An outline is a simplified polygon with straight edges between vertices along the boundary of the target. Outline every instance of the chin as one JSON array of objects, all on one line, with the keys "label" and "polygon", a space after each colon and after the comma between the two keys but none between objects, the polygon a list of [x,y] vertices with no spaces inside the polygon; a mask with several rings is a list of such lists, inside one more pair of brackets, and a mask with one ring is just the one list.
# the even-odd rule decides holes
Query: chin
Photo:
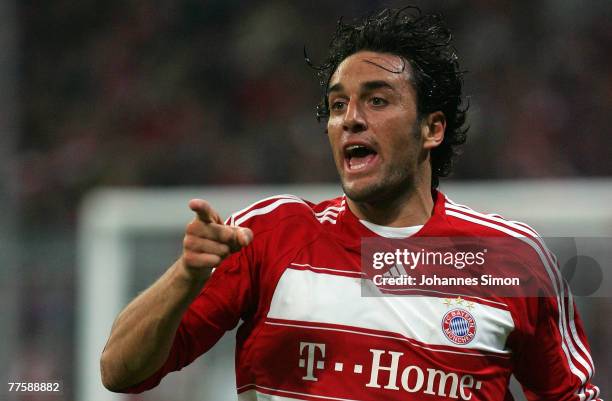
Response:
[{"label": "chin", "polygon": [[413,190],[414,188],[414,181],[405,178],[396,181],[388,179],[376,180],[372,180],[375,182],[365,183],[354,182],[350,183],[342,182],[342,187],[346,196],[353,201],[359,203],[374,203],[392,201]]},{"label": "chin", "polygon": [[362,203],[376,202],[382,200],[387,197],[389,189],[385,187],[382,183],[375,183],[368,185],[347,185],[343,183],[343,190],[348,198],[355,202]]}]

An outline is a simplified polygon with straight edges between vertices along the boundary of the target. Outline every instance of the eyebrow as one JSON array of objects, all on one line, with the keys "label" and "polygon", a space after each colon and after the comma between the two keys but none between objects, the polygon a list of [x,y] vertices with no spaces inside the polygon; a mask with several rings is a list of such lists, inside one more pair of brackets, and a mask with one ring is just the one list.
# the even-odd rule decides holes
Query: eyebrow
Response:
[{"label": "eyebrow", "polygon": [[[394,90],[393,86],[387,82],[382,80],[378,80],[374,81],[368,81],[361,84],[361,89],[364,91],[372,91],[378,89],[389,89]],[[328,88],[328,94],[335,92],[340,92],[344,90],[344,86],[340,83],[336,83]]]},{"label": "eyebrow", "polygon": [[344,90],[343,84],[337,83],[328,88],[328,94],[334,92],[340,92]]},{"label": "eyebrow", "polygon": [[368,91],[370,91],[378,89],[389,89],[394,90],[394,87],[385,81],[379,80],[375,81],[370,81],[366,82],[361,85],[363,90]]}]

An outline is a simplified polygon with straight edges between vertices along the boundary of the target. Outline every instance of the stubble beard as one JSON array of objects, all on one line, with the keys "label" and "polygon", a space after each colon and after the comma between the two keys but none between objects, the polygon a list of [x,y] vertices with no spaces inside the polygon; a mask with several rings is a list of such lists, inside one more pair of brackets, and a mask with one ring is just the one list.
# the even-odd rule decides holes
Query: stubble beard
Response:
[{"label": "stubble beard", "polygon": [[415,187],[413,172],[409,171],[407,167],[399,168],[391,168],[384,174],[382,179],[360,188],[349,188],[341,179],[341,184],[344,192],[348,198],[357,203],[379,204],[392,202],[404,196],[405,194],[413,192]]}]

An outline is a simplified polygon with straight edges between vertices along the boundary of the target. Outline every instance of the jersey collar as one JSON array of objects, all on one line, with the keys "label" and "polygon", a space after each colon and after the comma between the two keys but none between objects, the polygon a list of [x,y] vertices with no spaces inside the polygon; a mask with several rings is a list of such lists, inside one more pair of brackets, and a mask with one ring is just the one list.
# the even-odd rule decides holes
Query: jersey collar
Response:
[{"label": "jersey collar", "polygon": [[[381,237],[362,224],[350,209],[347,202],[345,209],[338,215],[336,227],[337,234],[341,236],[343,242],[350,248],[361,248],[361,238],[379,238]],[[434,201],[434,205],[431,217],[427,220],[423,226],[414,236],[437,236],[444,235],[444,227],[448,226],[445,216],[445,197],[443,193],[434,189],[432,191],[432,197]]]}]

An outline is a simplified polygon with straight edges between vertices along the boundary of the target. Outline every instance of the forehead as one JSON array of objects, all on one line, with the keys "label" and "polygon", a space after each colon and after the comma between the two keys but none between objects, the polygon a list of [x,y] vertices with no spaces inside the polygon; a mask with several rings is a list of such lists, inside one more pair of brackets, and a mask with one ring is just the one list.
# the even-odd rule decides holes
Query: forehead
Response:
[{"label": "forehead", "polygon": [[331,86],[339,83],[345,86],[352,84],[358,85],[363,82],[378,80],[382,80],[402,86],[409,85],[411,78],[411,70],[410,65],[406,60],[399,56],[387,53],[383,53],[370,51],[361,51],[348,57],[341,62],[336,70],[331,77],[329,85]]}]

